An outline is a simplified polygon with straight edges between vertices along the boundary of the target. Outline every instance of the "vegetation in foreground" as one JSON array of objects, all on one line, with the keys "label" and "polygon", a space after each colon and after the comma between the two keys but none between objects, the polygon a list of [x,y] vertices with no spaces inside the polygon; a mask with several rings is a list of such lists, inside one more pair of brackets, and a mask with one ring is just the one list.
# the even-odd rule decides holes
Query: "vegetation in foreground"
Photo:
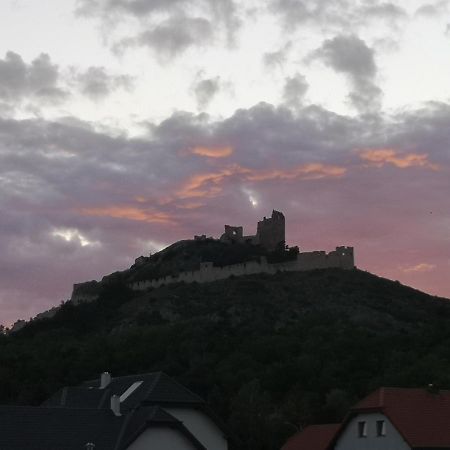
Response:
[{"label": "vegetation in foreground", "polygon": [[241,440],[240,448],[252,450],[276,449],[300,426],[311,423],[340,421],[348,406],[378,386],[425,386],[430,383],[450,388],[450,303],[365,272],[329,269],[298,273],[282,273],[272,276],[262,275],[234,278],[207,284],[178,284],[138,294],[129,290],[118,280],[102,287],[100,299],[93,303],[76,306],[66,302],[54,318],[35,321],[13,335],[0,336],[0,403],[37,404],[64,385],[73,385],[107,371],[117,375],[163,370],[205,398]]}]

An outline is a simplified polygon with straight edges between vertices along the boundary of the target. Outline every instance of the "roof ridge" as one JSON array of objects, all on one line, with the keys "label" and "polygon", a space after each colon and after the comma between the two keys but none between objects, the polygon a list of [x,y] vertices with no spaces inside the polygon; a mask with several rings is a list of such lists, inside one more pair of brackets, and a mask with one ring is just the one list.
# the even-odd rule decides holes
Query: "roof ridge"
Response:
[{"label": "roof ridge", "polygon": [[200,400],[202,404],[203,403],[206,404],[206,401],[197,394],[182,384],[180,383],[175,379],[171,377],[163,372],[160,373],[163,375],[179,387],[188,392]]},{"label": "roof ridge", "polygon": [[125,417],[125,419],[122,424],[122,426],[119,432],[116,444],[114,448],[114,450],[119,450],[121,446],[123,438],[125,434],[126,429],[131,420],[131,419],[135,414],[136,409],[134,409],[130,411],[132,412],[127,413]]},{"label": "roof ridge", "polygon": [[385,388],[383,387],[382,387],[380,388],[379,397],[379,406],[382,407],[384,406]]},{"label": "roof ridge", "polygon": [[111,390],[108,386],[104,389],[102,397],[100,399],[97,409],[102,409],[107,397],[111,394]]},{"label": "roof ridge", "polygon": [[152,393],[160,379],[162,374],[162,371],[152,373],[156,376],[155,377],[152,383],[150,383],[150,385],[147,391],[146,395],[150,395]]},{"label": "roof ridge", "polygon": [[62,389],[61,396],[60,405],[63,406],[65,406],[67,398],[68,392],[68,387],[66,386]]}]

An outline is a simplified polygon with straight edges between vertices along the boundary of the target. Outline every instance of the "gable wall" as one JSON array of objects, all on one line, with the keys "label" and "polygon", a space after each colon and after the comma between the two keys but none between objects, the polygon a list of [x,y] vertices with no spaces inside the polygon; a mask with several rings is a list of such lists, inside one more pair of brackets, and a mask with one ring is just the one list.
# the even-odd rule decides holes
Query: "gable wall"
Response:
[{"label": "gable wall", "polygon": [[185,408],[170,408],[165,407],[164,409],[170,414],[182,422],[187,429],[209,450],[227,450],[228,446],[227,441],[223,433],[215,423],[204,413],[195,409]]},{"label": "gable wall", "polygon": [[196,448],[192,442],[179,430],[167,427],[151,427],[143,432],[126,450],[196,450]]},{"label": "gable wall", "polygon": [[[333,450],[411,450],[408,445],[386,416],[380,413],[372,413],[370,414],[360,414],[356,416],[347,424],[346,428],[339,438]],[[384,420],[386,428],[386,436],[380,437],[377,436],[376,423],[377,420]],[[358,437],[358,421],[366,421],[367,425],[367,437]]]}]

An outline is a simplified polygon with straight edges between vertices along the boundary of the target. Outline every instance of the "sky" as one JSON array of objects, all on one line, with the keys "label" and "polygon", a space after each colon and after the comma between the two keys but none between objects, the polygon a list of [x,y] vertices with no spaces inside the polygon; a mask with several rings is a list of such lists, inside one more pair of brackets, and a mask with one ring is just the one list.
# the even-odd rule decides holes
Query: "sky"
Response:
[{"label": "sky", "polygon": [[242,225],[247,235],[256,232],[256,222],[276,209],[284,212],[287,222],[287,243],[303,250],[331,250],[340,245],[354,246],[357,267],[436,295],[450,297],[450,1],[444,0],[48,0],[1,0],[0,5],[0,323],[11,325],[17,318],[28,319],[70,298],[73,283],[91,280],[130,266],[136,258],[197,234],[219,237],[225,224]]}]

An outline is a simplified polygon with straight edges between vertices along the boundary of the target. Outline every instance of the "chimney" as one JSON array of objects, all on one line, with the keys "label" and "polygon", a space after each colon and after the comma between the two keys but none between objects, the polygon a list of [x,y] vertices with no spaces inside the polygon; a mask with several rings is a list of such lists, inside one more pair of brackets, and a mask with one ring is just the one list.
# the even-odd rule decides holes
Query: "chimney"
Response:
[{"label": "chimney", "polygon": [[111,409],[115,415],[116,416],[121,416],[120,407],[120,397],[117,395],[113,395],[110,400],[111,405]]},{"label": "chimney", "polygon": [[110,384],[111,380],[111,376],[109,372],[104,372],[101,374],[100,381],[100,389],[104,389]]}]

